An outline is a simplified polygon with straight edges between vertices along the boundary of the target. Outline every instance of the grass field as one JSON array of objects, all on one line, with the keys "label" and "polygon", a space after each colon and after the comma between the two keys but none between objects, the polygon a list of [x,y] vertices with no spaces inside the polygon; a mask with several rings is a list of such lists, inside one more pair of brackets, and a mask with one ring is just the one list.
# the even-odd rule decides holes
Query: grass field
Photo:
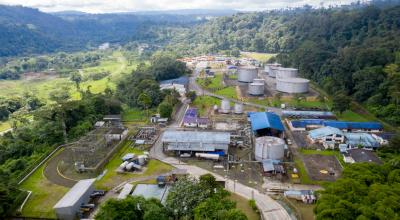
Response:
[{"label": "grass field", "polygon": [[277,55],[275,54],[265,53],[249,52],[243,52],[242,51],[241,56],[244,57],[252,58],[258,61],[265,62],[266,62],[271,58]]},{"label": "grass field", "polygon": [[236,208],[240,210],[246,215],[249,220],[258,220],[260,219],[260,215],[255,211],[253,210],[249,204],[249,200],[246,199],[236,194],[232,193],[231,194],[228,198],[236,202]]},{"label": "grass field", "polygon": [[215,94],[223,96],[228,98],[237,99],[236,88],[234,86],[231,86],[227,87],[223,89],[216,91]]},{"label": "grass field", "polygon": [[[206,89],[215,90],[223,89],[222,81],[223,79],[223,75],[221,74],[216,74],[214,78],[207,78],[207,79],[201,78],[196,79],[197,83],[202,87]],[[207,80],[209,80],[210,83],[208,85],[206,84]]]},{"label": "grass field", "polygon": [[11,126],[8,121],[4,121],[6,122],[0,122],[0,132],[5,131],[11,128]]},{"label": "grass field", "polygon": [[[68,78],[48,78],[50,79],[34,80],[8,80],[0,81],[0,96],[7,97],[22,96],[24,93],[29,92],[35,94],[40,99],[46,103],[48,100],[49,93],[60,88],[65,88],[70,90],[71,96],[74,99],[79,99],[80,95],[75,86]],[[81,83],[80,87],[85,90],[90,86],[90,91],[93,93],[101,93],[108,87],[115,89],[116,82],[121,78],[122,74],[130,72],[136,67],[137,63],[133,61],[130,66],[121,51],[115,51],[110,57],[101,62],[99,66],[85,68],[80,71],[83,77],[88,74],[109,71],[111,75],[99,80],[89,80]]]},{"label": "grass field", "polygon": [[360,114],[354,112],[350,110],[348,110],[340,114],[335,114],[337,115],[339,120],[346,121],[364,122],[370,121],[369,119]]},{"label": "grass field", "polygon": [[134,148],[130,146],[132,142],[126,141],[123,147],[116,153],[105,167],[104,169],[107,169],[107,173],[99,180],[95,184],[96,188],[100,189],[109,190],[118,185],[122,182],[132,178],[138,177],[136,178],[147,176],[165,173],[170,171],[174,168],[167,164],[161,162],[157,160],[150,160],[148,164],[146,165],[147,169],[142,173],[128,173],[120,174],[116,172],[116,170],[122,162],[122,156],[128,153],[133,153],[137,155],[143,154],[143,151]]},{"label": "grass field", "polygon": [[221,101],[218,99],[213,97],[207,96],[198,96],[191,105],[197,108],[198,108],[200,116],[206,116],[207,112],[207,110],[211,108],[215,105],[221,106],[220,105]]},{"label": "grass field", "polygon": [[21,184],[20,188],[26,190],[33,191],[23,210],[22,211],[22,216],[26,217],[45,218],[56,218],[55,214],[53,210],[53,206],[60,200],[69,189],[58,185],[54,184],[47,180],[43,173],[44,172],[45,164],[44,164],[29,177],[26,181]]}]

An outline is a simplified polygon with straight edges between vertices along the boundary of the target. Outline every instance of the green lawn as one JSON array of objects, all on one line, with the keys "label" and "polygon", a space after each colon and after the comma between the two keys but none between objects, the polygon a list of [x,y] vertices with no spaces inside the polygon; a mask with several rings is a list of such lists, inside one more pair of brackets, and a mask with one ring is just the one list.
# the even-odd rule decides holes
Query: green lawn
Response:
[{"label": "green lawn", "polygon": [[29,177],[26,181],[21,184],[20,188],[27,190],[32,191],[32,193],[23,210],[22,211],[22,216],[26,217],[45,218],[56,218],[54,210],[53,212],[53,207],[64,195],[69,189],[58,185],[54,184],[47,180],[43,173],[45,167],[45,163]]},{"label": "green lawn", "polygon": [[244,57],[252,58],[258,61],[265,62],[266,62],[271,58],[277,55],[275,54],[265,53],[249,52],[245,52],[240,54]]},{"label": "green lawn", "polygon": [[[223,89],[222,81],[223,79],[223,75],[221,74],[216,74],[214,78],[206,78],[208,79],[201,78],[196,79],[197,83],[202,87],[206,89],[215,90]],[[210,83],[207,85],[206,86],[206,81],[209,80]]]},{"label": "green lawn", "polygon": [[346,121],[364,122],[370,121],[370,120],[362,115],[361,115],[350,110],[348,110],[340,114],[336,114],[339,120]]},{"label": "green lawn", "polygon": [[150,160],[148,164],[146,165],[147,169],[142,173],[138,173],[120,174],[116,172],[116,170],[122,162],[122,157],[127,153],[134,153],[137,155],[143,154],[143,151],[134,148],[130,146],[133,142],[126,141],[123,147],[116,153],[105,167],[104,169],[107,169],[107,173],[99,180],[94,184],[96,184],[96,188],[100,189],[109,190],[123,182],[131,178],[148,176],[153,175],[165,173],[173,170],[173,167],[167,164],[161,162],[157,160]]},{"label": "green lawn", "polygon": [[258,220],[260,219],[260,215],[255,211],[252,208],[249,204],[249,200],[238,195],[233,193],[230,194],[229,199],[230,199],[236,202],[236,208],[240,210],[246,215],[249,220]]},{"label": "green lawn", "polygon": [[[147,111],[136,108],[129,108],[125,106],[123,110],[122,119],[123,121],[132,122],[140,122],[145,121],[147,120],[146,113],[146,112]],[[151,114],[156,111],[155,110],[151,110],[150,108],[149,113],[150,114]]]},{"label": "green lawn", "polygon": [[7,130],[11,128],[11,126],[8,121],[4,121],[6,122],[0,122],[0,132]]},{"label": "green lawn", "polygon": [[213,108],[214,105],[216,105],[220,106],[221,101],[218,99],[213,97],[207,96],[198,96],[191,105],[197,108],[198,108],[200,116],[206,116],[207,112],[208,109]]},{"label": "green lawn", "polygon": [[236,88],[234,86],[231,86],[227,87],[223,89],[216,91],[215,94],[223,96],[227,98],[237,99]]}]

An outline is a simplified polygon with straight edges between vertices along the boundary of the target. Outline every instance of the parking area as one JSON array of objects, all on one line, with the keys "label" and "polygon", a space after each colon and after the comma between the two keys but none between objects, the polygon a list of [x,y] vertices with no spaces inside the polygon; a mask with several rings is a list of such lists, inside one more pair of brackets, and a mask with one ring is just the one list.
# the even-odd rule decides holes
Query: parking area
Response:
[{"label": "parking area", "polygon": [[319,181],[334,181],[341,176],[342,170],[342,168],[339,162],[335,156],[331,155],[330,155],[308,154],[310,155],[303,155],[303,159],[305,167],[309,176],[312,180]]}]

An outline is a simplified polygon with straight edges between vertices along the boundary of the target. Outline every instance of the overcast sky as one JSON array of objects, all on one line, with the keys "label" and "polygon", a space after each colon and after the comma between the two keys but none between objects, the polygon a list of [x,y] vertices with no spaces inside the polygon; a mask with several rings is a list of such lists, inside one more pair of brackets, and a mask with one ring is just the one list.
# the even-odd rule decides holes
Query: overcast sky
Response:
[{"label": "overcast sky", "polygon": [[138,11],[161,10],[184,9],[225,9],[248,10],[265,10],[301,6],[308,4],[316,7],[323,6],[348,4],[356,1],[352,0],[290,0],[0,0],[0,4],[15,5],[20,5],[37,8],[43,11],[48,12],[72,10],[94,13],[106,13],[117,12]]}]

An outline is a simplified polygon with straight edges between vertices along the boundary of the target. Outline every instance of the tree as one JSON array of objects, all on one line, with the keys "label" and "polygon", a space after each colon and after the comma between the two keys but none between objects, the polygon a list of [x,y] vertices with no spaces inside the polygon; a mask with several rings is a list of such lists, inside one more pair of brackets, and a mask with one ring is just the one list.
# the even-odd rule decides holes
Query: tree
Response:
[{"label": "tree", "polygon": [[113,199],[107,200],[107,202],[101,206],[99,212],[96,214],[95,219],[98,220],[121,219],[130,220],[144,219],[145,220],[167,220],[168,218],[167,211],[164,207],[159,201],[155,199],[151,199],[147,200],[140,196],[130,196],[125,199],[121,200]]},{"label": "tree", "polygon": [[70,80],[74,82],[76,86],[76,87],[79,91],[81,80],[82,82],[82,77],[80,73],[76,72],[73,72],[70,77]]},{"label": "tree", "polygon": [[145,110],[146,108],[147,115],[148,117],[148,109],[151,104],[151,99],[149,95],[146,93],[144,92],[140,94],[138,98],[138,102]]},{"label": "tree", "polygon": [[349,109],[350,108],[351,100],[349,97],[342,93],[339,93],[333,97],[333,101],[332,110],[339,112],[341,114],[345,111]]},{"label": "tree", "polygon": [[169,103],[167,102],[163,102],[159,105],[158,109],[161,117],[166,118],[170,118],[172,114],[173,110],[173,106]]},{"label": "tree", "polygon": [[186,93],[186,97],[189,98],[190,101],[192,102],[196,99],[197,95],[195,91],[189,91]]}]

